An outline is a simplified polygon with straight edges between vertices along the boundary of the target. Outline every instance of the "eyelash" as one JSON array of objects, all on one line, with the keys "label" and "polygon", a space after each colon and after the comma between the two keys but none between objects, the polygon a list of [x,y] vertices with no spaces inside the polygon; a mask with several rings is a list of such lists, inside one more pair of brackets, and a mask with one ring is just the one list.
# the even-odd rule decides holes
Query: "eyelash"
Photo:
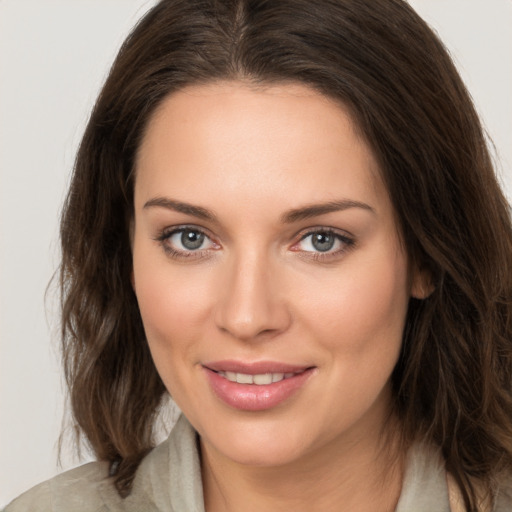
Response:
[{"label": "eyelash", "polygon": [[[345,233],[343,234],[331,228],[318,227],[310,229],[306,232],[300,235],[299,240],[292,245],[292,251],[300,252],[302,258],[323,262],[338,258],[343,254],[354,248],[356,241]],[[155,239],[160,244],[167,255],[173,259],[202,259],[211,256],[210,249],[203,249],[183,251],[173,248],[168,242],[171,237],[187,230],[202,235],[212,243],[218,246],[204,230],[193,226],[184,225],[172,229],[167,228],[161,231]],[[293,248],[309,237],[317,234],[321,234],[335,237],[337,241],[341,242],[342,247],[334,252],[308,251],[303,251]]]},{"label": "eyelash", "polygon": [[199,259],[204,258],[209,256],[209,249],[203,250],[200,249],[196,250],[181,251],[174,248],[168,243],[169,239],[173,236],[188,230],[203,236],[209,240],[212,238],[203,230],[193,226],[184,225],[172,229],[167,228],[161,231],[155,239],[162,247],[165,253],[170,257],[177,260],[182,259],[190,259],[188,258]]},{"label": "eyelash", "polygon": [[342,244],[341,248],[332,252],[300,251],[302,257],[322,262],[327,262],[330,260],[337,259],[345,253],[354,248],[356,242],[354,238],[345,233],[341,233],[338,231],[331,228],[317,227],[319,228],[311,228],[301,235],[299,241],[293,245],[296,246],[301,242],[313,235],[318,234],[328,235],[333,237]]}]

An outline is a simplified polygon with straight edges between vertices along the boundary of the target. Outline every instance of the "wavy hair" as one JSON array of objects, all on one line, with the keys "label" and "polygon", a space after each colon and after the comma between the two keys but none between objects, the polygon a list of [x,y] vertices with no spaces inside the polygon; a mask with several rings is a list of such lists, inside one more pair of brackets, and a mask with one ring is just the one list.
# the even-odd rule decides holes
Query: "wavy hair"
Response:
[{"label": "wavy hair", "polygon": [[478,510],[475,481],[493,496],[500,475],[512,469],[511,323],[512,267],[512,231],[508,206],[496,178],[483,131],[474,106],[445,48],[427,24],[403,0],[162,0],[142,18],[122,46],[94,108],[79,149],[61,223],[62,261],[60,278],[62,298],[62,339],[65,371],[74,420],[99,459],[110,461],[114,482],[121,496],[129,494],[138,464],[153,445],[152,429],[165,389],[151,358],[130,277],[132,269],[129,226],[133,213],[134,160],[147,123],[164,98],[185,86],[231,79],[253,83],[302,83],[344,104],[375,155],[395,209],[398,223],[410,259],[431,276],[433,292],[427,299],[410,301],[401,357],[393,374],[394,405],[402,427],[404,444],[420,437],[440,446],[448,469],[459,484],[468,510]]}]

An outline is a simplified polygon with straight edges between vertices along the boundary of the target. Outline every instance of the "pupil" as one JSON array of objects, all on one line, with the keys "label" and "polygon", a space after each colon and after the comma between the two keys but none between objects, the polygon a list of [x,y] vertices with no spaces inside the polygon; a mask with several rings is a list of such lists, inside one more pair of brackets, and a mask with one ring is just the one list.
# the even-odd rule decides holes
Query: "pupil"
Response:
[{"label": "pupil", "polygon": [[194,250],[199,248],[203,244],[204,238],[204,234],[189,230],[184,230],[181,237],[181,242],[184,247],[190,250]]},{"label": "pupil", "polygon": [[318,233],[313,236],[312,243],[315,249],[321,252],[325,252],[331,249],[334,245],[335,239],[332,235],[324,233]]}]

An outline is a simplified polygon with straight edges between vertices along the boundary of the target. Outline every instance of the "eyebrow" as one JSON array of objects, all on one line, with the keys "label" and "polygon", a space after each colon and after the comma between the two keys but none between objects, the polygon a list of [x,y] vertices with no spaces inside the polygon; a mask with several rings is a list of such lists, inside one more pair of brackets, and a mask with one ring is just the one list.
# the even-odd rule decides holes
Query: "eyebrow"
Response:
[{"label": "eyebrow", "polygon": [[338,211],[341,211],[353,208],[359,208],[375,214],[375,210],[369,205],[360,201],[348,200],[341,200],[337,201],[333,201],[325,203],[314,204],[299,208],[290,210],[282,215],[281,220],[284,223],[292,223],[330,213]]},{"label": "eyebrow", "polygon": [[[289,224],[303,220],[338,211],[341,211],[353,208],[359,208],[375,214],[375,210],[369,205],[360,201],[348,200],[341,200],[309,205],[299,208],[290,210],[284,213],[281,217],[281,222],[285,224]],[[147,201],[144,205],[143,209],[154,207],[159,207],[182,213],[196,217],[200,219],[216,222],[217,218],[213,212],[203,207],[197,206],[187,203],[164,197],[157,197]]]},{"label": "eyebrow", "polygon": [[143,209],[154,207],[159,207],[194,216],[203,220],[216,221],[216,216],[208,209],[168,198],[162,197],[157,197],[147,201],[144,205]]}]

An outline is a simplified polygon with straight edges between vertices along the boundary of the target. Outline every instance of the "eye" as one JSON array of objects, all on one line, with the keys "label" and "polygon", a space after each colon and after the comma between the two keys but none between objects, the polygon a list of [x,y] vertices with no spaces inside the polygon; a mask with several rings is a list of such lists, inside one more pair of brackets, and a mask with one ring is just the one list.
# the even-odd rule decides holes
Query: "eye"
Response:
[{"label": "eye", "polygon": [[175,229],[163,231],[156,239],[161,244],[168,255],[174,258],[184,258],[193,256],[198,257],[204,256],[211,249],[217,249],[219,246],[215,243],[200,229],[192,227],[180,227]]},{"label": "eye", "polygon": [[333,249],[336,243],[339,242],[336,238],[334,234],[326,232],[316,232],[308,235],[301,240],[302,244],[302,250],[310,251],[327,252]]},{"label": "eye", "polygon": [[197,230],[186,228],[174,232],[168,239],[169,243],[174,246],[177,250],[188,251],[194,251],[207,248],[209,240],[205,234]]},{"label": "eye", "polygon": [[320,229],[308,232],[301,238],[299,242],[294,245],[292,249],[296,251],[300,251],[308,253],[312,253],[316,256],[324,256],[326,257],[344,252],[349,248],[354,245],[354,240],[347,236],[341,234],[329,229]]}]

